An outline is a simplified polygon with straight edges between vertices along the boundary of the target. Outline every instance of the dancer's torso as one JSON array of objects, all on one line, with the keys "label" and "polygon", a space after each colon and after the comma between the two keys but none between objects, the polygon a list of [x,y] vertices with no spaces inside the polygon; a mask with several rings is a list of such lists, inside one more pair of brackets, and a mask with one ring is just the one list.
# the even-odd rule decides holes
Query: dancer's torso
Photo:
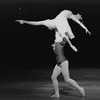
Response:
[{"label": "dancer's torso", "polygon": [[64,51],[65,43],[61,42],[55,42],[55,51],[54,52],[56,56],[57,63],[66,61],[66,59],[64,55]]},{"label": "dancer's torso", "polygon": [[67,18],[69,18],[69,17],[72,13],[70,11],[66,11],[64,12],[65,11],[62,12],[53,19],[52,20],[48,19],[48,25],[54,28],[56,28],[57,31],[61,34],[65,34],[67,32],[69,34],[69,38],[72,39],[75,37],[74,35],[71,31],[71,27],[69,25]]}]

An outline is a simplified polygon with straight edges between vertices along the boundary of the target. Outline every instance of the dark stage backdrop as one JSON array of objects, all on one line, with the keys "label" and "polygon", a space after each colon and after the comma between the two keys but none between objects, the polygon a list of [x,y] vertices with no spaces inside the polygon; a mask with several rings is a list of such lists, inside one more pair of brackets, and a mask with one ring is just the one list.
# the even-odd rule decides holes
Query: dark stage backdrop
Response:
[{"label": "dark stage backdrop", "polygon": [[71,69],[72,68],[99,68],[100,64],[99,63],[99,58],[100,52],[99,54],[100,48],[100,43],[99,39],[100,33],[99,31],[100,27],[99,23],[100,21],[100,15],[99,11],[100,7],[100,1],[98,0],[0,0],[0,52],[1,50],[0,55],[1,60],[0,61],[0,65],[1,71],[8,70],[13,71],[19,70],[24,70],[45,69],[49,69],[53,68],[56,63],[55,56],[52,49],[51,45],[54,41],[54,31],[49,31],[46,27],[42,26],[34,26],[23,24],[25,25],[19,25],[21,24],[15,22],[15,20],[21,19],[28,20],[32,21],[33,20],[37,21],[46,19],[51,18],[51,19],[55,17],[58,13],[64,9],[67,9],[71,10],[74,14],[79,13],[83,16],[84,25],[90,30],[92,34],[90,37],[87,33],[86,35],[84,28],[83,30],[79,25],[74,22],[70,20],[69,19],[69,23],[76,37],[76,38],[72,40],[72,43],[78,48],[78,52],[76,54],[66,43],[65,52],[66,58],[69,60]]}]

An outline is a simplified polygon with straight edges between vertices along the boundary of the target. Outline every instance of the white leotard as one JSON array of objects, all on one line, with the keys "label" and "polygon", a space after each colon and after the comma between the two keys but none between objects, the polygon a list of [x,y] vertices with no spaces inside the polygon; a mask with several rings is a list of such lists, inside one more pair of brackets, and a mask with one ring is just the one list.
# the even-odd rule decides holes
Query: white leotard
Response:
[{"label": "white leotard", "polygon": [[57,30],[55,34],[55,41],[57,42],[61,42],[62,41],[62,37],[65,37],[65,33],[67,33],[70,39],[76,38],[75,37],[72,31],[67,19],[70,18],[70,17],[72,13],[71,11],[67,10],[63,10],[62,12],[53,19],[49,20],[51,19],[45,20],[46,23],[45,23],[47,27],[52,28],[56,28]]},{"label": "white leotard", "polygon": [[67,19],[70,18],[70,17],[72,13],[72,12],[68,10],[65,10],[63,11],[57,16],[56,17],[54,20],[55,22],[55,24],[59,33],[63,36],[64,36],[67,31],[67,35],[68,34],[70,39],[76,38],[75,37],[72,31]]}]

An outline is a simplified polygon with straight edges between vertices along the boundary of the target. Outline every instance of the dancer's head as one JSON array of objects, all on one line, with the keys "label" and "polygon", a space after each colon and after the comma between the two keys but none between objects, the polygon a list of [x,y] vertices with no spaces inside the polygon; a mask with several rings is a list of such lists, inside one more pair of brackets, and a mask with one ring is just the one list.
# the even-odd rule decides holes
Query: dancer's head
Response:
[{"label": "dancer's head", "polygon": [[82,20],[82,16],[78,13],[79,14],[73,15],[77,18],[75,19]]}]

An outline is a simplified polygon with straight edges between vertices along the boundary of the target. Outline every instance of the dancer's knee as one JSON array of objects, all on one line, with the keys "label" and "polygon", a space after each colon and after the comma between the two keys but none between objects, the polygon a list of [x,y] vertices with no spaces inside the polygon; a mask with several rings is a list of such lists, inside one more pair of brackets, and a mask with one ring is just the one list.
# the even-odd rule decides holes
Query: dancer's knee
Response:
[{"label": "dancer's knee", "polygon": [[53,74],[51,77],[51,80],[56,80],[57,78],[57,76],[56,78]]},{"label": "dancer's knee", "polygon": [[68,78],[63,79],[65,80],[65,82],[70,83],[71,79],[71,78],[68,77]]}]

